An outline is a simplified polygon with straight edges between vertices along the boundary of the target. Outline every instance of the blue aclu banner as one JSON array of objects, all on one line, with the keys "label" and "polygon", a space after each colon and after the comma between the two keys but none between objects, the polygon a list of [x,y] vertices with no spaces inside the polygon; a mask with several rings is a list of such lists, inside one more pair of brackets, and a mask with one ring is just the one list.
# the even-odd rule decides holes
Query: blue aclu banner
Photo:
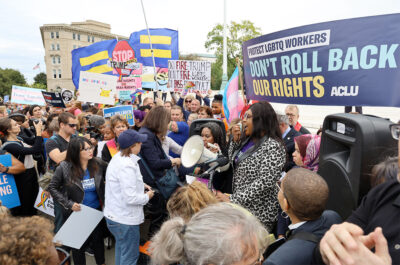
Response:
[{"label": "blue aclu banner", "polygon": [[261,36],[245,42],[242,47],[243,51],[244,69],[247,98],[252,99],[283,103],[317,105],[400,106],[400,95],[398,87],[400,83],[400,14],[385,15],[351,19],[308,25]]},{"label": "blue aclu banner", "polygon": [[[14,177],[13,175],[2,173],[0,173],[0,199],[2,202],[2,204],[8,208],[13,208],[19,206],[20,206],[20,202],[18,193]],[[11,155],[0,155],[0,162],[3,166],[10,167],[12,162],[11,161]]]}]

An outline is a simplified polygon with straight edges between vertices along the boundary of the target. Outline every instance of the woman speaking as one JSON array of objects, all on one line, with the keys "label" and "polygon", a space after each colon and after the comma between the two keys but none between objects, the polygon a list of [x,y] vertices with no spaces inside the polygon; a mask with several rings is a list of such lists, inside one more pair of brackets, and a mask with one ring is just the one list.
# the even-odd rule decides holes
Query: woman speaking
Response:
[{"label": "woman speaking", "polygon": [[233,140],[229,147],[229,158],[233,166],[233,194],[229,197],[221,192],[217,192],[217,197],[222,201],[228,201],[239,204],[246,208],[256,216],[271,233],[273,225],[276,220],[279,206],[277,195],[278,191],[275,184],[279,180],[286,158],[285,148],[281,136],[276,114],[274,110],[270,104],[266,102],[260,102],[253,104],[245,114],[243,122],[244,134],[242,138],[240,126],[235,126],[233,132]]}]

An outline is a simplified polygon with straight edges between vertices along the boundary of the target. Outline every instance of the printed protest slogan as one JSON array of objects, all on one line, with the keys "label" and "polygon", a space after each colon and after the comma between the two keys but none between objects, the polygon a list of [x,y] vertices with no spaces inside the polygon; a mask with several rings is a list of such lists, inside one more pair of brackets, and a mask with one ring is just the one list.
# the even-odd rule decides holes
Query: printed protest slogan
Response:
[{"label": "printed protest slogan", "polygon": [[46,92],[42,91],[42,93],[43,97],[48,105],[55,107],[59,107],[64,108],[66,107],[64,103],[63,99],[60,93],[54,92]]},{"label": "printed protest slogan", "polygon": [[201,94],[207,94],[207,92],[210,88],[211,76],[211,62],[203,61],[196,61],[174,60],[170,60],[168,63],[168,85],[173,91],[177,92],[181,92],[188,89],[188,92],[193,92],[196,90],[200,91]]},{"label": "printed protest slogan", "polygon": [[400,73],[399,69],[400,59],[400,14],[387,15],[343,20],[310,25],[282,31],[262,36],[248,41],[243,44],[244,71],[246,88],[246,97],[250,99],[293,104],[360,106],[400,106],[400,94],[397,87],[400,82]]},{"label": "printed protest slogan", "polygon": [[130,126],[134,126],[134,122],[133,109],[132,105],[123,105],[125,106],[120,106],[109,108],[105,108],[103,111],[104,118],[109,118],[113,116],[118,114],[125,118],[128,122]]},{"label": "printed protest slogan", "polygon": [[[13,208],[19,206],[20,206],[20,201],[15,181],[14,176],[9,174],[4,173],[0,173],[0,199],[2,202],[2,204],[8,208]],[[9,155],[0,155],[0,163],[6,167],[10,167],[12,164],[11,159],[11,155],[7,154]]]},{"label": "printed protest slogan", "polygon": [[13,85],[12,87],[11,102],[14,103],[20,104],[35,105],[44,106],[47,104],[46,103],[42,95],[42,90],[38,89],[19,86]]},{"label": "printed protest slogan", "polygon": [[99,74],[88,72],[81,72],[80,74],[79,89],[80,93],[79,94],[78,100],[84,102],[90,102],[102,104],[114,105],[115,101],[116,89],[118,77],[110,75]]}]

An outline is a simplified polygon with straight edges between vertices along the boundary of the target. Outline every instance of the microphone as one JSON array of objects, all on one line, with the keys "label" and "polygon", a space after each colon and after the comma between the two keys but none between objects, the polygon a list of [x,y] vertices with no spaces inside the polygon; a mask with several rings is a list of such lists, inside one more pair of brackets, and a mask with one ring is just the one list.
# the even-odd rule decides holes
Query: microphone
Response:
[{"label": "microphone", "polygon": [[207,170],[202,174],[208,174],[212,171],[213,171],[217,168],[227,165],[229,163],[229,159],[226,157],[221,155],[214,159],[205,162],[203,163],[212,166]]}]

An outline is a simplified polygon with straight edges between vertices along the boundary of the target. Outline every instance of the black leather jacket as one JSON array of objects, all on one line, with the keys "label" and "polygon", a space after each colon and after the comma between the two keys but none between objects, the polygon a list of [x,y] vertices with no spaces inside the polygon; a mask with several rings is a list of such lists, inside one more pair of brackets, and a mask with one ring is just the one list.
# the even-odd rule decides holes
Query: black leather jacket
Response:
[{"label": "black leather jacket", "polygon": [[[71,210],[74,203],[82,203],[84,196],[84,192],[83,187],[81,182],[72,180],[72,165],[68,162],[62,161],[57,168],[53,177],[48,187],[48,190],[55,201],[56,201],[67,210]],[[95,179],[95,183],[96,191],[100,200],[100,204],[103,206],[104,205],[105,183],[105,177],[107,166],[108,164],[100,159],[96,158],[92,158],[98,163],[99,168],[94,177]]]}]

